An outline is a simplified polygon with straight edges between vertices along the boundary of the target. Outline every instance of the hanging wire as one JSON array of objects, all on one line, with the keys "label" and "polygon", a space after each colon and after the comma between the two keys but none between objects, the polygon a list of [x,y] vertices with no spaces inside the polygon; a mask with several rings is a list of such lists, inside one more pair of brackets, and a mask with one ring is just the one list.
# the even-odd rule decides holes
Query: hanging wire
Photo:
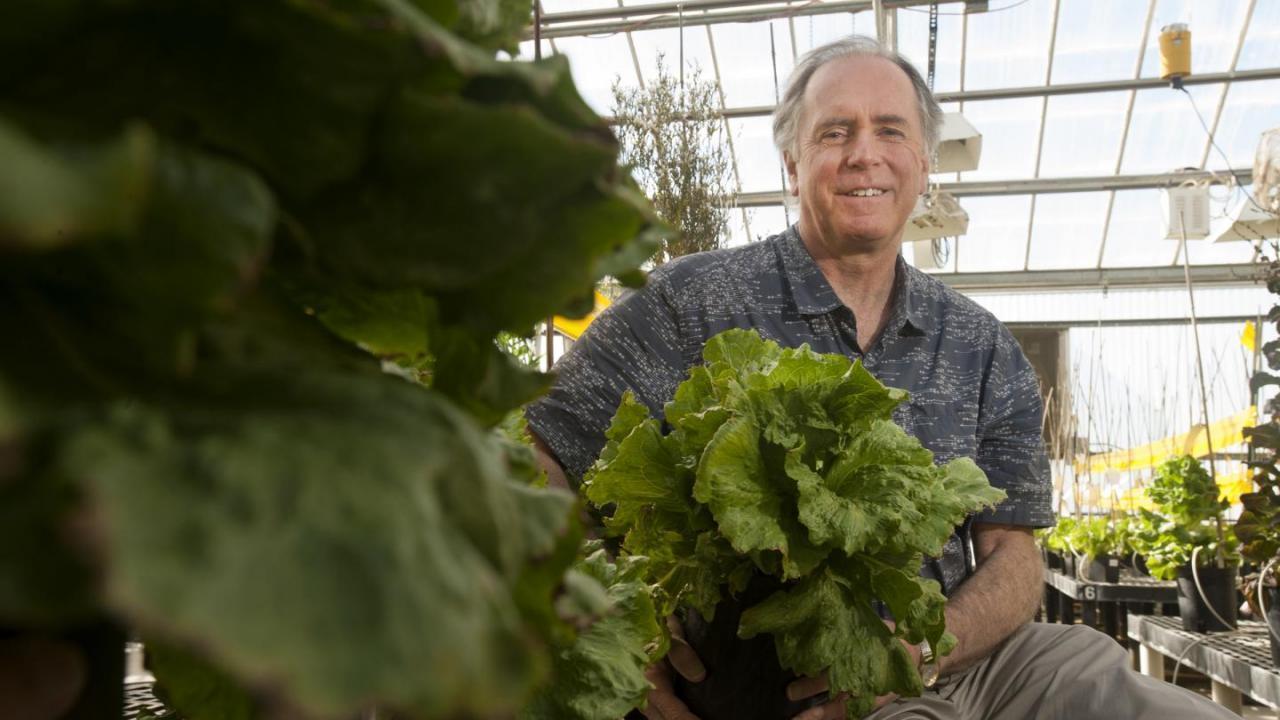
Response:
[{"label": "hanging wire", "polygon": [[[1229,171],[1231,166],[1229,158],[1216,142],[1214,134],[1209,128],[1200,112],[1192,94],[1183,86],[1178,89],[1187,96],[1196,117],[1207,136],[1211,146],[1215,149],[1223,160],[1225,167]],[[1233,173],[1228,172],[1228,185],[1243,193],[1254,206],[1264,212],[1268,212],[1242,184],[1238,183]]]}]

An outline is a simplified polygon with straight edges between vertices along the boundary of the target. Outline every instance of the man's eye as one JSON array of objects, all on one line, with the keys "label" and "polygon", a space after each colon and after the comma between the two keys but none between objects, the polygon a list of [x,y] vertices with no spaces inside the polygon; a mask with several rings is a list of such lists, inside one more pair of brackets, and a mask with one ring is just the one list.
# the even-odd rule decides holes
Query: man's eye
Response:
[{"label": "man's eye", "polygon": [[824,141],[841,141],[846,137],[846,133],[842,130],[828,130],[821,135],[821,139]]},{"label": "man's eye", "polygon": [[879,131],[881,135],[893,138],[904,138],[905,134],[903,131],[897,128],[883,128]]}]

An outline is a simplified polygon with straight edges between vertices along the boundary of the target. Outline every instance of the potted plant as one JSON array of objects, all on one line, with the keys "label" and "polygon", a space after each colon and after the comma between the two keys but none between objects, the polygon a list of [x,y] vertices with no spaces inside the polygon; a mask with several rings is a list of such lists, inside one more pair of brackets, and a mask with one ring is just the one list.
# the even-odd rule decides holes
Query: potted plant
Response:
[{"label": "potted plant", "polygon": [[1254,456],[1249,465],[1254,469],[1253,481],[1258,487],[1256,492],[1243,494],[1240,499],[1244,509],[1235,524],[1234,530],[1241,544],[1241,554],[1247,560],[1257,565],[1260,570],[1246,579],[1242,587],[1257,615],[1266,620],[1271,629],[1271,653],[1274,666],[1280,667],[1280,641],[1276,638],[1280,629],[1280,547],[1280,470],[1277,466],[1277,451],[1280,447],[1280,426],[1274,420],[1245,430],[1245,434],[1250,440]]},{"label": "potted plant", "polygon": [[1121,566],[1130,568],[1134,573],[1145,576],[1149,574],[1142,547],[1143,520],[1138,516],[1125,514],[1114,518],[1112,522],[1112,532],[1114,536],[1115,548],[1114,552],[1119,556]]},{"label": "potted plant", "polygon": [[[1276,570],[1280,563],[1280,470],[1277,466],[1277,458],[1280,454],[1280,406],[1274,397],[1267,403],[1268,421],[1243,430],[1249,441],[1249,461],[1257,491],[1244,494],[1240,498],[1243,510],[1235,525],[1235,531],[1242,545],[1242,555],[1260,569],[1243,584],[1245,594],[1258,617],[1263,618],[1270,627],[1272,664],[1280,668],[1280,577]],[[1274,294],[1280,295],[1280,261],[1268,261],[1265,256],[1267,288]],[[1272,340],[1260,348],[1271,370],[1280,370],[1280,340]],[[1253,375],[1250,385],[1251,394],[1256,395],[1263,386],[1280,384],[1280,377],[1261,370]],[[1268,312],[1267,320],[1280,330],[1280,303]]]},{"label": "potted plant", "polygon": [[1045,559],[1046,565],[1050,569],[1065,572],[1065,558],[1071,554],[1067,544],[1067,537],[1074,527],[1076,520],[1069,516],[1059,517],[1055,527],[1036,530],[1035,534]]},{"label": "potted plant", "polygon": [[1223,523],[1222,514],[1229,505],[1219,497],[1218,486],[1195,458],[1186,455],[1168,459],[1158,467],[1148,492],[1156,511],[1141,510],[1147,528],[1141,543],[1152,576],[1166,580],[1177,579],[1179,591],[1179,603],[1184,630],[1203,632],[1234,629],[1236,622],[1236,578],[1239,561],[1238,544],[1231,527]]},{"label": "potted plant", "polygon": [[1075,523],[1067,538],[1073,551],[1077,554],[1077,578],[1088,581],[1115,583],[1119,581],[1119,556],[1122,546],[1109,517],[1102,516],[1083,519]]}]

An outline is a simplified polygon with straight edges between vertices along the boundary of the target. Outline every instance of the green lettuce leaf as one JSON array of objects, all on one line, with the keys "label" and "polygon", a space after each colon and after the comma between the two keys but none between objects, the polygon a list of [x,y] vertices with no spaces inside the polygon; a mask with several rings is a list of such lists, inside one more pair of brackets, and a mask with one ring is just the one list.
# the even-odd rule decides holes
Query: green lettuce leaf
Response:
[{"label": "green lettuce leaf", "polygon": [[[301,373],[293,382],[263,391],[249,408],[120,406],[78,433],[64,456],[68,473],[89,483],[97,497],[114,567],[107,589],[110,602],[133,615],[142,627],[181,640],[200,641],[223,666],[242,679],[270,678],[307,710],[323,717],[351,713],[373,697],[427,718],[457,711],[483,713],[509,706],[537,683],[543,670],[535,651],[542,631],[525,623],[513,592],[531,562],[552,554],[574,506],[569,494],[526,487],[507,480],[488,437],[428,391],[402,392],[403,382],[389,377],[366,380]],[[315,637],[349,652],[314,652]],[[290,622],[280,622],[279,608],[289,608]]]},{"label": "green lettuce leaf", "polygon": [[599,610],[600,615],[568,645],[556,651],[552,664],[550,684],[536,695],[520,714],[521,720],[616,720],[632,709],[642,705],[651,686],[643,674],[647,666],[663,652],[664,630],[660,625],[650,590],[645,581],[645,558],[631,557],[611,563],[604,549],[597,549],[574,566],[576,571],[607,590],[606,605]]},{"label": "green lettuce leaf", "polygon": [[[693,369],[665,408],[668,434],[633,397],[625,396],[607,435],[607,446],[585,479],[588,499],[607,513],[607,532],[622,538],[623,551],[648,558],[650,578],[666,601],[694,608],[709,617],[718,599],[743,591],[754,572],[774,575],[790,584],[742,614],[741,637],[772,633],[782,666],[804,676],[828,670],[832,689],[851,693],[850,718],[859,717],[881,693],[920,694],[921,682],[902,643],[928,640],[940,655],[950,651],[955,641],[944,629],[944,598],[937,583],[918,577],[923,557],[941,555],[943,545],[966,516],[1005,498],[969,458],[937,467],[932,453],[891,421],[892,411],[907,393],[884,387],[858,363],[841,356],[815,354],[805,346],[786,350],[748,330],[730,330],[711,339],[704,348],[704,365]],[[887,608],[895,623],[892,630],[877,613],[877,601]]]}]

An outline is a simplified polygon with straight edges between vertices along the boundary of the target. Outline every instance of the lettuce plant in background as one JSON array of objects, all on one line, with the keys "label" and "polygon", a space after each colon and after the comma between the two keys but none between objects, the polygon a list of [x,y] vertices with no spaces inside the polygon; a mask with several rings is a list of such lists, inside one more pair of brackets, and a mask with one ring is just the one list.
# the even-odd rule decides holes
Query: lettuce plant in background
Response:
[{"label": "lettuce plant in background", "polygon": [[1231,527],[1221,524],[1221,515],[1230,505],[1219,496],[1219,488],[1198,460],[1187,455],[1168,459],[1157,468],[1147,492],[1155,507],[1154,511],[1143,509],[1137,537],[1152,577],[1165,580],[1175,579],[1179,567],[1188,565],[1198,547],[1197,564],[1201,566],[1212,565],[1220,556],[1228,566],[1239,563],[1238,545]]},{"label": "lettuce plant in background", "polygon": [[[612,134],[578,97],[564,61],[499,62],[495,51],[514,47],[528,19],[529,4],[497,0],[52,0],[7,5],[0,33],[0,387],[0,627],[55,632],[93,622],[126,623],[153,649],[154,670],[180,712],[209,720],[283,712],[302,717],[353,717],[369,703],[410,719],[514,714],[576,643],[568,618],[615,602],[640,635],[651,634],[630,565],[614,567],[593,556],[568,573],[578,553],[574,498],[530,484],[486,428],[548,385],[546,377],[518,366],[493,346],[499,331],[523,332],[544,316],[589,311],[594,282],[611,275],[635,284],[638,265],[657,247],[651,211],[618,165]],[[632,687],[645,659],[630,640],[620,651]]]},{"label": "lettuce plant in background", "polygon": [[[605,522],[607,534],[620,537],[625,554],[646,557],[647,578],[658,587],[658,610],[665,614],[683,605],[711,618],[720,599],[742,592],[756,573],[776,577],[786,584],[742,615],[739,636],[773,635],[781,667],[809,677],[828,669],[832,692],[849,691],[849,718],[862,717],[879,694],[919,695],[922,683],[902,642],[929,642],[942,655],[950,651],[955,639],[944,631],[944,598],[937,583],[918,576],[923,556],[936,556],[963,517],[1002,500],[1005,493],[990,486],[983,472],[968,458],[935,467],[931,453],[889,419],[907,393],[881,385],[861,364],[838,355],[819,355],[804,347],[786,350],[748,330],[730,330],[711,339],[704,349],[705,365],[693,368],[664,410],[669,433],[631,396],[626,394],[613,420],[600,458],[583,480],[591,503],[611,511]],[[882,621],[873,603],[885,604],[896,622],[892,629]]]}]

